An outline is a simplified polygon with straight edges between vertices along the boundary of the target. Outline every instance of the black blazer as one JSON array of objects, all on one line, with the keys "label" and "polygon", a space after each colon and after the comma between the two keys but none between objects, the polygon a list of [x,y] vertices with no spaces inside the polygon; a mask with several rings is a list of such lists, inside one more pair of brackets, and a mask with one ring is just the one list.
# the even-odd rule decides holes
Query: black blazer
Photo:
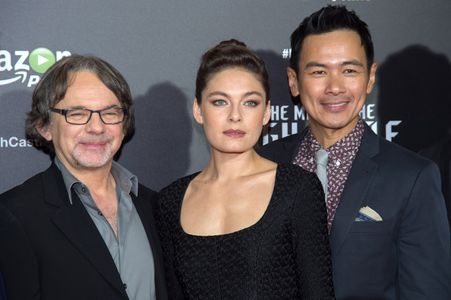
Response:
[{"label": "black blazer", "polygon": [[439,166],[442,182],[442,189],[446,203],[448,214],[448,218],[450,227],[451,229],[451,132],[447,137],[436,144],[427,149],[421,150],[420,154],[431,159]]},{"label": "black blazer", "polygon": [[[332,254],[334,285],[337,299],[451,299],[451,283],[450,238],[445,204],[440,189],[440,181],[438,169],[434,163],[392,143],[377,137],[368,126],[365,126],[364,136],[348,177],[331,229],[330,238]],[[269,144],[258,151],[264,156],[277,162],[292,162],[306,131],[300,134],[287,137]],[[380,214],[383,222],[355,222],[359,209],[367,205]]]},{"label": "black blazer", "polygon": [[[0,196],[0,270],[3,274],[8,300],[44,299],[49,300],[103,300],[128,299],[125,289],[110,253],[95,225],[77,196],[73,193],[73,205],[70,204],[61,173],[53,163],[46,171],[36,175],[25,182]],[[155,268],[155,285],[157,299],[167,300],[167,295],[161,250],[152,210],[151,201],[155,193],[144,186],[139,185],[138,197],[131,195],[134,204],[143,224],[153,253]]]}]

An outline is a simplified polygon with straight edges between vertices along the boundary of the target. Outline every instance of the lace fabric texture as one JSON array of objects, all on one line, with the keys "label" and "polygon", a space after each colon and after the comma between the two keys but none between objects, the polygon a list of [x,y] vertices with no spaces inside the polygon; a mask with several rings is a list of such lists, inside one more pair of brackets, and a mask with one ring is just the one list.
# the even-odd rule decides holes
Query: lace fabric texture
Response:
[{"label": "lace fabric texture", "polygon": [[315,175],[291,164],[280,164],[277,169],[275,187],[267,210],[256,224],[238,231],[224,235],[206,236],[196,236],[185,233],[180,224],[180,213],[183,197],[190,182],[196,174],[179,179],[161,191],[158,199],[159,207],[157,216],[167,272],[175,276],[168,276],[169,285],[179,285],[183,291],[185,299],[262,299],[334,299],[329,242],[328,237],[326,211],[321,184]]}]

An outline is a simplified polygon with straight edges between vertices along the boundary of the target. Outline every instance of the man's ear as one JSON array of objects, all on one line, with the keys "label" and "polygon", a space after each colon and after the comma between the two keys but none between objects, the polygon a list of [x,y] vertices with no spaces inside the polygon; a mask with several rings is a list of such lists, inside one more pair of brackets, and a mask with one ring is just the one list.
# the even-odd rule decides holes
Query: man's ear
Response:
[{"label": "man's ear", "polygon": [[290,67],[288,67],[287,70],[288,83],[289,85],[290,91],[293,97],[297,97],[299,95],[298,82],[298,77],[295,71],[295,70]]},{"label": "man's ear", "polygon": [[39,124],[35,126],[36,131],[46,140],[50,142],[51,140],[52,142],[52,134],[50,130],[50,128],[51,124],[44,125],[40,124]]},{"label": "man's ear", "polygon": [[203,118],[201,109],[198,103],[197,98],[196,97],[193,102],[193,106],[192,110],[193,116],[197,123],[202,125],[203,123]]},{"label": "man's ear", "polygon": [[377,67],[378,67],[376,63],[373,63],[369,71],[369,78],[366,91],[368,95],[369,94],[370,94],[373,89],[375,85],[376,79],[376,75]]},{"label": "man's ear", "polygon": [[265,113],[263,119],[263,126],[264,126],[269,122],[271,115],[271,104],[269,99],[266,105]]}]

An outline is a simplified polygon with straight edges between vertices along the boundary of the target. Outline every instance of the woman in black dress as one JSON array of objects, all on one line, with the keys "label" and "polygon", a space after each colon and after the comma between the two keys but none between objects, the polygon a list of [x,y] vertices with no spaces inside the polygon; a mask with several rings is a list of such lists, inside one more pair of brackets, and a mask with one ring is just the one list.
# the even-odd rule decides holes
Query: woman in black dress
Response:
[{"label": "woman in black dress", "polygon": [[[315,175],[291,164],[276,164],[259,156],[254,149],[263,127],[270,120],[269,90],[268,77],[263,61],[243,43],[235,40],[222,42],[204,54],[198,71],[196,83],[196,98],[193,105],[193,114],[196,122],[202,125],[211,150],[211,155],[208,165],[200,172],[180,179],[160,191],[158,220],[166,266],[169,276],[171,299],[290,299],[333,299],[334,297],[324,195],[319,181]],[[175,293],[180,288],[183,295]]]}]

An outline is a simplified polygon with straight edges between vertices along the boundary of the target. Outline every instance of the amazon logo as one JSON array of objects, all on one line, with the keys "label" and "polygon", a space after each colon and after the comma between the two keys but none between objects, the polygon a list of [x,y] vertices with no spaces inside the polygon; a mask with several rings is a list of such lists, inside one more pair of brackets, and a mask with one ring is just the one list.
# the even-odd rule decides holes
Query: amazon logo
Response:
[{"label": "amazon logo", "polygon": [[22,83],[30,87],[38,83],[40,79],[40,75],[30,74],[31,70],[41,75],[57,61],[64,57],[72,55],[69,51],[56,51],[55,53],[46,48],[37,48],[32,51],[24,50],[16,50],[13,52],[6,50],[0,50],[0,86],[15,83]]}]

